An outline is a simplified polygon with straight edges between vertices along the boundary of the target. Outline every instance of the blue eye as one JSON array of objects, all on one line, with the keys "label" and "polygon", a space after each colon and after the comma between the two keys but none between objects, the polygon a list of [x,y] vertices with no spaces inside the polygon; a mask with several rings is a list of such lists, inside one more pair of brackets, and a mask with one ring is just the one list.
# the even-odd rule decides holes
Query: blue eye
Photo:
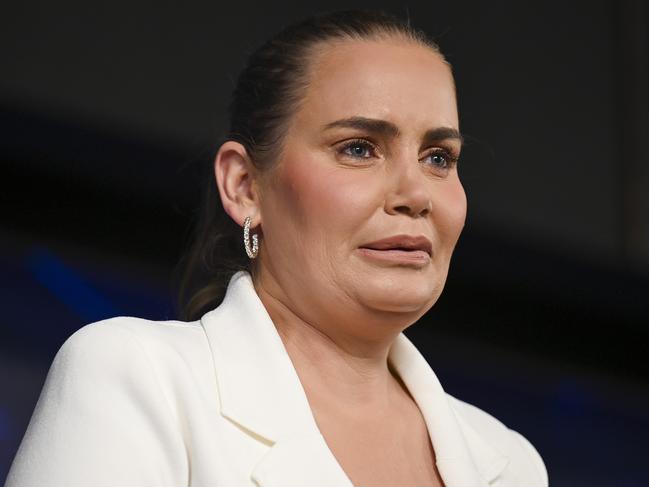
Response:
[{"label": "blue eye", "polygon": [[449,163],[449,162],[444,154],[436,153],[434,153],[429,155],[431,162],[435,165],[442,167],[446,167]]},{"label": "blue eye", "polygon": [[371,157],[371,151],[375,150],[375,146],[364,140],[360,139],[358,140],[354,140],[347,143],[343,146],[341,152],[344,154],[354,158],[359,158],[363,159]]},{"label": "blue eye", "polygon": [[[367,140],[363,139],[355,139],[346,142],[338,151],[342,154],[353,159],[370,159],[377,156],[377,149],[375,145]],[[423,159],[423,161],[429,160],[429,166],[438,170],[448,170],[456,164],[458,157],[448,150],[441,148],[436,148]]]},{"label": "blue eye", "polygon": [[453,156],[445,150],[438,150],[429,154],[426,158],[430,160],[432,164],[430,165],[443,169],[448,169],[452,167],[457,161],[457,157]]}]

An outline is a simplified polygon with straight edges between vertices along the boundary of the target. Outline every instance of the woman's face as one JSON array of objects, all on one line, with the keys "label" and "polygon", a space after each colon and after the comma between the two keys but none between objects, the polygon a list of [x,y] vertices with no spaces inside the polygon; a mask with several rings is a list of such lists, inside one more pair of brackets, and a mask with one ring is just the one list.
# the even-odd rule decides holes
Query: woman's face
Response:
[{"label": "woman's face", "polygon": [[[261,185],[260,211],[263,236],[259,248],[262,281],[270,274],[276,286],[274,293],[303,318],[312,321],[361,319],[370,316],[414,322],[434,304],[444,287],[451,255],[465,221],[466,201],[455,163],[461,149],[454,85],[450,69],[438,54],[425,47],[399,40],[343,41],[327,45],[313,60],[310,82],[301,107],[291,120],[281,159]],[[382,239],[406,235],[419,240],[373,244]],[[412,244],[425,250],[394,250]]]}]

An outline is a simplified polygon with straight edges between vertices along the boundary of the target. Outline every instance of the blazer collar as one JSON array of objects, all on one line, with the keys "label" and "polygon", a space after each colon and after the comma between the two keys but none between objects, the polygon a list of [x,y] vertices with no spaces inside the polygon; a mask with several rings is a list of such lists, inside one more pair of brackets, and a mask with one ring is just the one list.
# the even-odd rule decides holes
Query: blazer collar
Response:
[{"label": "blazer collar", "polygon": [[[249,273],[240,270],[231,279],[222,304],[204,315],[201,321],[206,333],[214,360],[221,414],[248,434],[269,446],[269,451],[251,474],[261,486],[352,486],[351,482],[334,457],[317,426],[301,383],[276,328],[256,292]],[[497,452],[454,411],[436,376],[424,358],[404,334],[399,334],[390,351],[389,359],[421,410],[435,450],[438,468],[446,486],[485,486],[499,475],[507,463],[507,459]]]}]

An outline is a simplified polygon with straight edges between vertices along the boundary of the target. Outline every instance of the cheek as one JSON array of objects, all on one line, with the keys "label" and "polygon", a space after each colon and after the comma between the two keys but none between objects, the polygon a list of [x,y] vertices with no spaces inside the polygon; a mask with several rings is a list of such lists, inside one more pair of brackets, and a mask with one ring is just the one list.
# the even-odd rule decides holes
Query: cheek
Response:
[{"label": "cheek", "polygon": [[[373,205],[372,191],[368,191],[367,179],[358,174],[331,166],[327,167],[313,160],[304,159],[297,163],[287,163],[279,179],[278,187],[282,189],[282,204],[303,230],[311,234],[319,233],[324,236],[349,232],[358,227],[359,221],[371,214]],[[340,240],[340,234],[336,240]]]},{"label": "cheek", "polygon": [[433,202],[434,206],[433,217],[440,238],[451,252],[454,247],[465,224],[467,208],[467,202],[465,192],[458,178],[451,181],[438,191],[434,192],[438,196],[436,204]]}]

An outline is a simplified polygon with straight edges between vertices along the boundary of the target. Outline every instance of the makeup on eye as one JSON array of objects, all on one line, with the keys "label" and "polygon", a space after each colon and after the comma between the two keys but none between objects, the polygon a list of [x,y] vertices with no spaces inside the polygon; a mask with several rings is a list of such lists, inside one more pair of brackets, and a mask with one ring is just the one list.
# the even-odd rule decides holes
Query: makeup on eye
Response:
[{"label": "makeup on eye", "polygon": [[[363,155],[371,150],[375,156],[378,151],[377,145],[365,139],[356,138],[345,142],[337,149],[340,154],[356,159],[370,159],[372,155],[367,156]],[[431,158],[443,159],[443,162],[434,163],[431,165],[444,169],[450,169],[458,162],[459,156],[454,150],[441,147],[437,147],[427,154],[423,159]],[[362,151],[353,151],[353,150],[360,148]],[[351,149],[353,152],[349,152]]]},{"label": "makeup on eye", "polygon": [[339,151],[348,156],[355,158],[360,158],[364,159],[369,157],[363,157],[358,153],[350,153],[344,152],[349,149],[356,148],[361,148],[364,150],[372,151],[375,153],[378,151],[376,145],[364,139],[354,139],[346,142],[340,147]]},{"label": "makeup on eye", "polygon": [[453,151],[442,148],[439,148],[432,151],[424,157],[427,158],[431,157],[434,158],[444,158],[445,162],[443,166],[439,166],[438,164],[433,164],[443,169],[449,169],[456,165],[459,159],[459,155]]}]

